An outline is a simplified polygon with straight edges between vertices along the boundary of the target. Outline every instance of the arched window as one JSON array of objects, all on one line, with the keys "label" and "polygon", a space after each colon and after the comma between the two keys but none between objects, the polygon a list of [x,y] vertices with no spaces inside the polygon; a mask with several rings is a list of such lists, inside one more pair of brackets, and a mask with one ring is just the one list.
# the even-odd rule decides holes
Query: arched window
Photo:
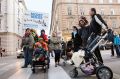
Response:
[{"label": "arched window", "polygon": [[85,15],[85,11],[84,8],[80,8],[80,15]]},{"label": "arched window", "polygon": [[68,10],[68,15],[72,15],[72,8],[70,6],[66,9]]},{"label": "arched window", "polygon": [[103,15],[104,15],[104,9],[100,9],[100,14]]},{"label": "arched window", "polygon": [[111,9],[110,12],[111,15],[115,15],[115,13],[114,9]]}]

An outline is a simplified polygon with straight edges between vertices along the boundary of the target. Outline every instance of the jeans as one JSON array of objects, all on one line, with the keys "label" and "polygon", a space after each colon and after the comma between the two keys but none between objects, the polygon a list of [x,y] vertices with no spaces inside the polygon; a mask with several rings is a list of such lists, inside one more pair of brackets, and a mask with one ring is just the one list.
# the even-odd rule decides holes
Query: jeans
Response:
[{"label": "jeans", "polygon": [[55,56],[55,62],[60,62],[60,58],[61,50],[57,49],[58,50],[54,50]]},{"label": "jeans", "polygon": [[24,66],[26,66],[26,68],[29,64],[32,65],[32,61],[33,49],[31,49],[27,47],[27,48],[24,49],[24,57],[25,61]]},{"label": "jeans", "polygon": [[115,45],[116,52],[117,56],[120,56],[120,46],[119,45]]},{"label": "jeans", "polygon": [[114,45],[112,43],[111,48],[111,55],[114,56]]}]

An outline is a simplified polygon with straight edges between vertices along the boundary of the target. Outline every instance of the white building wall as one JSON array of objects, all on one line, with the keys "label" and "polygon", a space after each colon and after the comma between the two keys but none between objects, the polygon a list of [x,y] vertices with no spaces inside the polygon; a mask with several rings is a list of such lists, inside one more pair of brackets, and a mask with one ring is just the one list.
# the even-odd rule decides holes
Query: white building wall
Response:
[{"label": "white building wall", "polygon": [[[0,40],[1,44],[0,47],[2,47],[2,48],[7,50],[5,51],[9,54],[15,54],[17,49],[19,49],[20,48],[21,40],[22,35],[23,37],[23,33],[22,24],[24,19],[23,15],[24,17],[24,13],[26,10],[26,6],[24,2],[24,0],[21,0],[22,2],[23,3],[19,2],[18,4],[18,0],[0,0],[1,2],[1,12],[3,13],[0,13],[0,19],[2,19],[0,31],[0,35],[1,41]],[[18,11],[19,10],[21,11]]]}]

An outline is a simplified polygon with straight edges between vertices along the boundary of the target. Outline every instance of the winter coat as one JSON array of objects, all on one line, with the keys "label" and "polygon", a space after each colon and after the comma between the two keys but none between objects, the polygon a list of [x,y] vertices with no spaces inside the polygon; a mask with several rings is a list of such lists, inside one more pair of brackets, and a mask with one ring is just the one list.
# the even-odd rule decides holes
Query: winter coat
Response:
[{"label": "winter coat", "polygon": [[87,26],[80,28],[79,30],[79,34],[82,40],[82,42],[81,46],[84,47],[87,45],[87,41],[90,35],[89,28],[89,26],[85,27]]},{"label": "winter coat", "polygon": [[35,42],[33,36],[31,34],[28,36],[23,36],[21,46],[21,47],[25,48],[24,47],[26,48],[27,47],[31,49],[33,48]]},{"label": "winter coat", "polygon": [[48,42],[48,38],[46,34],[45,34],[41,36],[38,37],[40,38],[44,38],[42,39],[46,42]]},{"label": "winter coat", "polygon": [[62,47],[61,45],[62,41],[59,37],[51,37],[50,41],[51,39],[50,44],[50,46],[52,50],[56,50],[60,49],[61,51]]},{"label": "winter coat", "polygon": [[72,39],[74,46],[75,47],[79,47],[80,46],[82,41],[80,35],[77,33],[74,37],[74,33],[72,33]]},{"label": "winter coat", "polygon": [[[101,23],[101,24],[105,24],[103,25],[107,26],[107,24],[105,22],[102,18],[101,15],[97,14],[96,14],[92,16],[92,19],[90,23],[90,30],[91,34],[92,32],[96,34],[96,35],[100,35],[102,30],[102,25],[100,25],[96,20],[95,17],[97,17],[97,20],[98,18]],[[106,29],[107,28],[109,27],[106,27]]]}]

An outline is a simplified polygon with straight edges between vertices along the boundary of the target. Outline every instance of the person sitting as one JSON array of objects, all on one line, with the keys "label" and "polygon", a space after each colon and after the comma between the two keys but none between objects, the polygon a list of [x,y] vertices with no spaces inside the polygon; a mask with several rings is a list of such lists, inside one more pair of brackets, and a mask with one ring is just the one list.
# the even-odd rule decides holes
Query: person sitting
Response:
[{"label": "person sitting", "polygon": [[34,50],[35,50],[33,54],[33,61],[44,61],[45,59],[46,52],[45,51],[42,47],[42,46],[38,41],[36,44],[35,42]]},{"label": "person sitting", "polygon": [[44,48],[47,52],[48,50],[48,46],[46,42],[45,43],[43,38],[38,38],[38,42],[41,44],[42,48]]}]

